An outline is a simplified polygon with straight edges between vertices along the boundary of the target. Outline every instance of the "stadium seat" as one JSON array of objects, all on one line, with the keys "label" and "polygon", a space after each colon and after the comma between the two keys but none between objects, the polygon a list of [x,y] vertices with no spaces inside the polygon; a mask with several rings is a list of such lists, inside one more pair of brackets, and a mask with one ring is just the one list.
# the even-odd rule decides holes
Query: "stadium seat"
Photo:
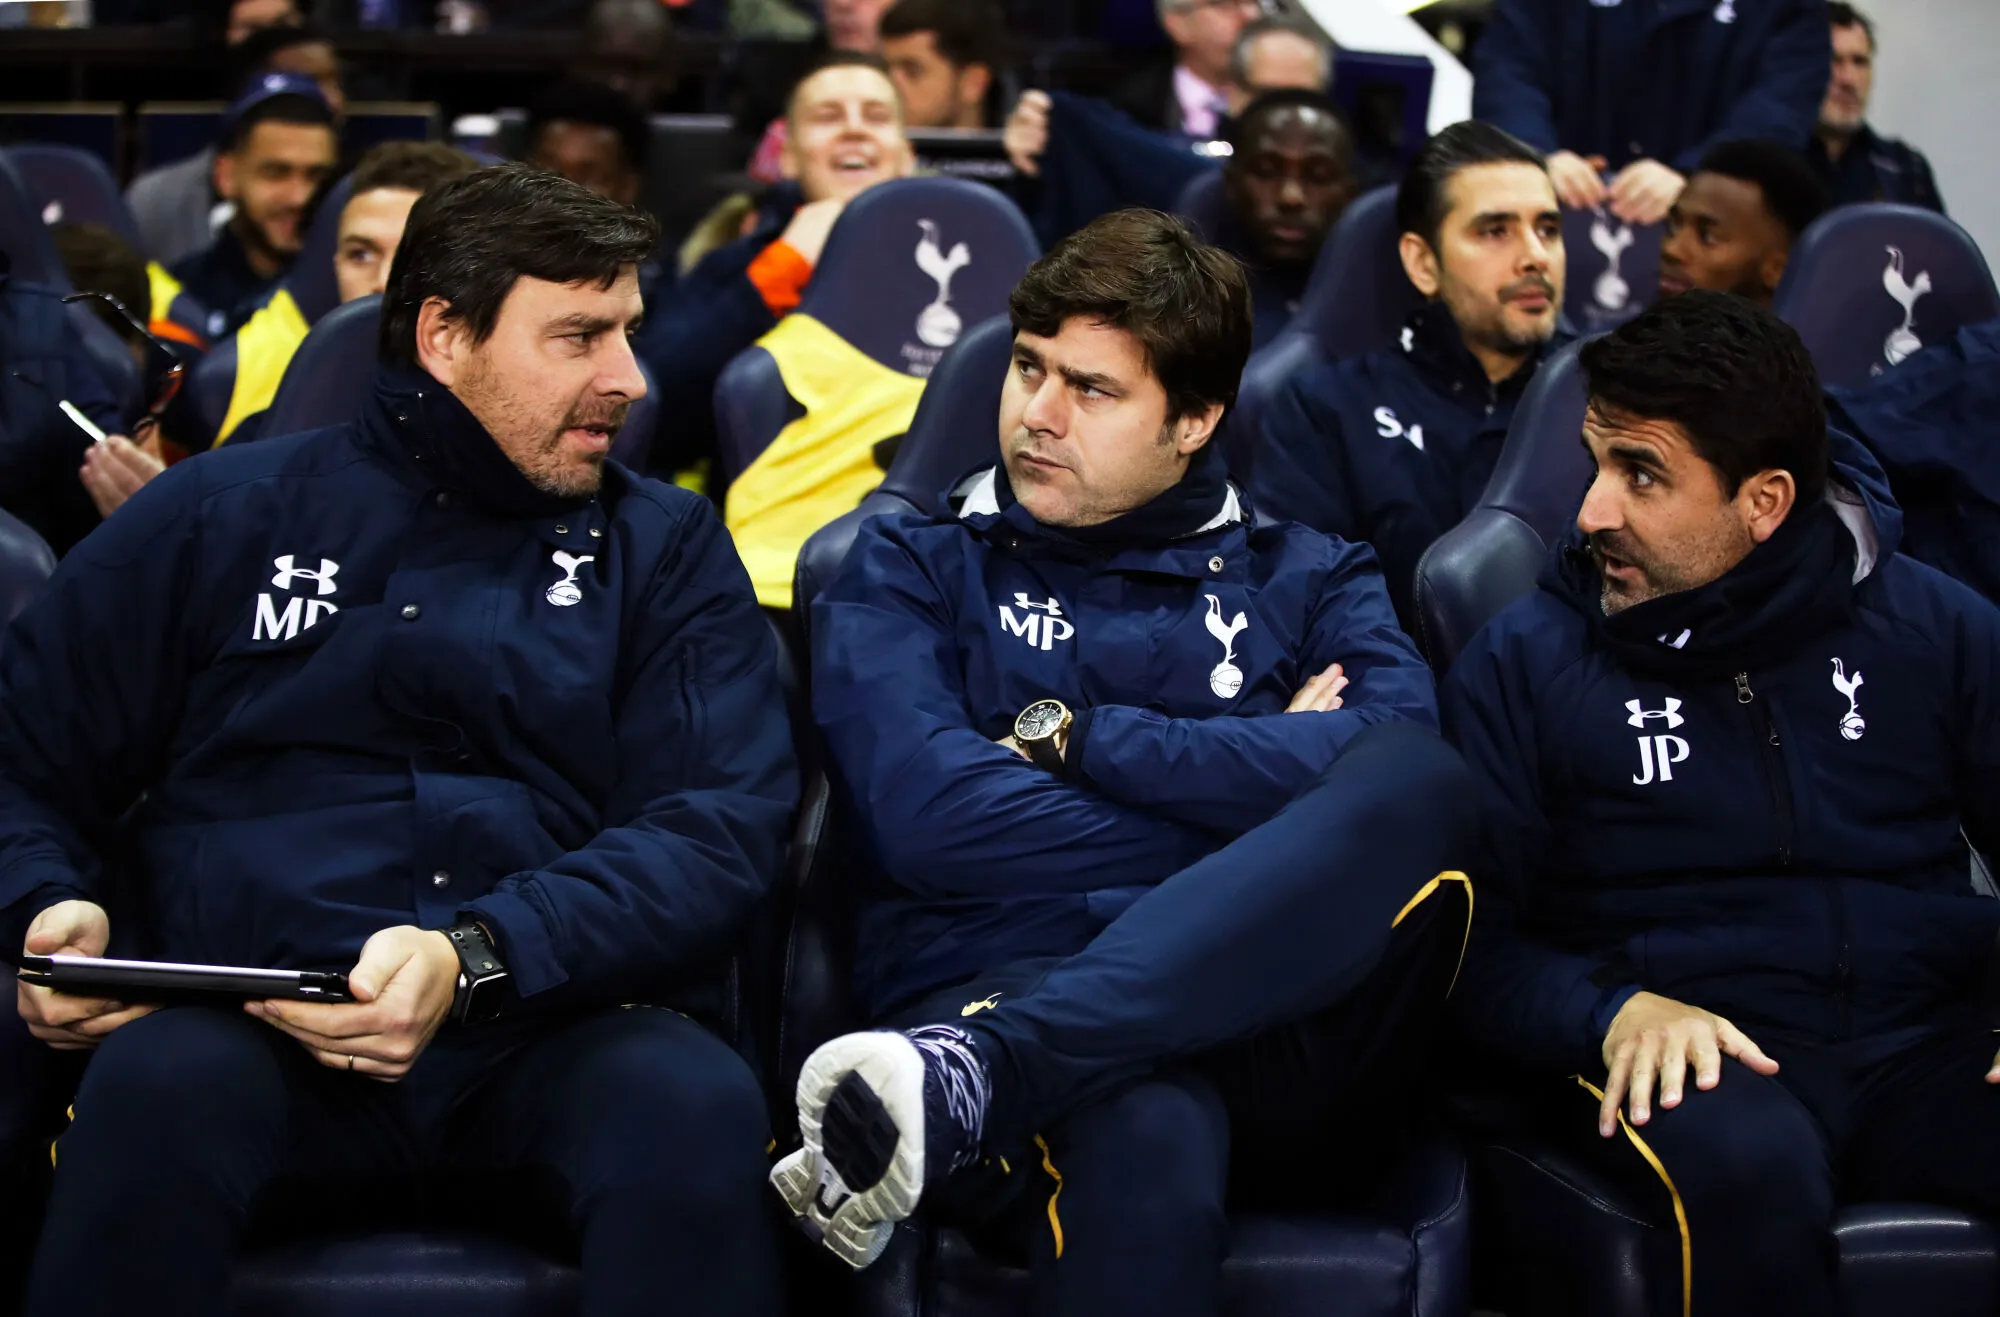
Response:
[{"label": "stadium seat", "polygon": [[[0,151],[0,257],[6,262],[5,274],[23,281],[42,284],[67,294],[74,290],[27,184],[5,153]],[[144,410],[142,373],[123,342],[86,304],[72,304],[66,310],[88,353],[128,422],[137,418]]]},{"label": "stadium seat", "polygon": [[[315,325],[292,358],[259,432],[264,436],[275,436],[344,423],[358,414],[377,361],[381,296],[371,295],[335,308]],[[612,446],[611,457],[636,470],[642,470],[658,424],[658,405],[650,394],[632,407]],[[651,389],[651,375],[641,361],[639,366]]]},{"label": "stadium seat", "polygon": [[569,1317],[578,1311],[582,1274],[572,1265],[481,1233],[441,1230],[400,1232],[299,1242],[248,1254],[236,1270],[228,1317],[498,1317]]},{"label": "stadium seat", "polygon": [[1577,358],[1580,345],[1570,344],[1551,355],[1530,382],[1516,410],[1489,482],[1471,513],[1427,549],[1418,564],[1412,589],[1419,647],[1440,677],[1476,632],[1504,607],[1533,590],[1554,544],[1571,526],[1594,468],[1580,441],[1585,404],[1584,382]]},{"label": "stadium seat", "polygon": [[1563,237],[1568,267],[1563,309],[1574,331],[1588,336],[1608,332],[1636,316],[1653,301],[1657,293],[1663,231],[1660,225],[1631,226],[1600,210],[1566,208],[1562,211]]},{"label": "stadium seat", "polygon": [[1182,190],[1173,207],[1173,213],[1188,221],[1208,243],[1235,251],[1236,224],[1228,203],[1221,168],[1198,174]]},{"label": "stadium seat", "polygon": [[[1632,1195],[1559,1149],[1535,1138],[1509,1133],[1476,1141],[1482,1209],[1480,1230],[1493,1233],[1494,1256],[1504,1258],[1503,1291],[1494,1297],[1511,1312],[1588,1317],[1679,1317],[1683,1310],[1680,1288],[1680,1237],[1664,1195],[1657,1204],[1632,1202]],[[1987,1317],[2000,1308],[2000,1229],[1963,1213],[1913,1204],[1867,1204],[1842,1207],[1834,1220],[1842,1317]]]},{"label": "stadium seat", "polygon": [[1242,485],[1249,482],[1263,407],[1289,379],[1317,364],[1377,350],[1394,341],[1406,318],[1422,301],[1403,271],[1398,251],[1394,187],[1383,187],[1362,195],[1347,208],[1323,246],[1294,319],[1269,345],[1251,357],[1244,370],[1237,401],[1220,436],[1233,478]]},{"label": "stadium seat", "polygon": [[[1255,1317],[1339,1312],[1354,1317],[1442,1317],[1469,1311],[1469,1213],[1466,1165],[1456,1145],[1441,1141],[1419,1147],[1379,1191],[1365,1212],[1323,1216],[1247,1213],[1235,1217],[1225,1281],[1230,1312]],[[799,844],[794,846],[776,1049],[769,1068],[781,1141],[795,1141],[788,1098],[804,1058],[829,1036],[861,1025],[849,1000],[852,901],[859,879],[824,772],[809,773]],[[996,455],[997,410],[1012,338],[1006,320],[998,319],[973,329],[941,362],[881,488],[861,508],[823,529],[806,544],[795,585],[794,619],[808,619],[811,600],[837,570],[861,521],[871,514],[929,508],[950,481]],[[853,1279],[855,1310],[864,1317],[983,1317],[1026,1312],[1028,1276],[1018,1268],[982,1254],[957,1230],[935,1228],[919,1219],[901,1226],[883,1259]]]},{"label": "stadium seat", "polygon": [[[1032,233],[1016,206],[993,190],[958,179],[904,179],[874,187],[849,204],[835,223],[797,314],[812,317],[876,362],[914,377],[926,377],[965,326],[1005,312],[1009,293],[1038,253]],[[751,347],[728,364],[714,390],[723,486],[750,466],[794,415],[776,360],[763,347]]]},{"label": "stadium seat", "polygon": [[8,148],[6,153],[40,207],[45,224],[67,222],[96,224],[112,230],[136,247],[140,242],[136,224],[109,168],[97,154],[74,147],[39,144],[27,144]]},{"label": "stadium seat", "polygon": [[1919,208],[1888,203],[1841,207],[1821,217],[1796,241],[1772,309],[1800,332],[1827,386],[1858,386],[1928,345],[1948,341],[1961,327],[2000,317],[2000,297],[1985,259],[1973,239],[1950,218]]}]

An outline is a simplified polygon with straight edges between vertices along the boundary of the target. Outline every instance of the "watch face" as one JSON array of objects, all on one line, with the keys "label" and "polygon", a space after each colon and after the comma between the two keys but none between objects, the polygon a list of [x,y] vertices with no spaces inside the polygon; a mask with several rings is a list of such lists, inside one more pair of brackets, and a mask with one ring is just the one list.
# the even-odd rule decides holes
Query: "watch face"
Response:
[{"label": "watch face", "polygon": [[1021,713],[1017,719],[1015,731],[1016,739],[1024,741],[1036,741],[1053,735],[1061,725],[1066,710],[1062,704],[1054,700],[1044,700],[1031,705]]}]

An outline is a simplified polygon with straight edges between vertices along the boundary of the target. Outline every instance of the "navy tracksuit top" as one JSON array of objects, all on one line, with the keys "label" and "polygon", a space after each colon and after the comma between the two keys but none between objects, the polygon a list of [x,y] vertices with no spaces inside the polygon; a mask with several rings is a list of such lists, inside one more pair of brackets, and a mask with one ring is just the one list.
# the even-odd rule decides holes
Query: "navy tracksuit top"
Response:
[{"label": "navy tracksuit top", "polygon": [[1839,437],[1836,502],[1794,511],[1783,530],[1715,584],[1603,617],[1597,572],[1570,538],[1537,592],[1508,609],[1479,634],[1451,670],[1441,698],[1446,731],[1482,783],[1487,814],[1474,933],[1454,1003],[1473,1036],[1492,1050],[1538,1066],[1592,1067],[1615,1009],[1641,988],[1722,1013],[1755,1039],[1797,1045],[1906,1040],[1971,1013],[1994,961],[2000,904],[1974,895],[1961,828],[1982,850],[2000,843],[2000,611],[1966,587],[1895,551],[1901,520],[1865,451]]},{"label": "navy tracksuit top", "polygon": [[[1075,536],[1040,527],[1011,496],[1000,467],[961,483],[944,515],[874,519],[863,526],[839,577],[813,606],[813,710],[879,873],[860,914],[858,989],[874,1014],[1012,961],[1074,953],[1148,888],[1263,822],[1321,776],[1361,728],[1395,718],[1435,724],[1431,674],[1396,624],[1371,553],[1295,525],[1257,526],[1211,444],[1179,485],[1142,510]],[[1039,769],[998,744],[1025,706],[1052,696],[1076,713],[1063,778]],[[1337,660],[1352,682],[1338,711],[1278,716],[1307,679]]]},{"label": "navy tracksuit top", "polygon": [[442,928],[466,916],[488,923],[524,998],[593,1004],[708,983],[777,873],[797,783],[772,642],[721,524],[703,499],[609,465],[598,497],[558,500],[531,487],[457,399],[420,370],[386,370],[357,422],[200,455],[155,480],[76,549],[0,644],[0,901],[16,931],[51,901],[82,895],[108,905],[116,954],[282,968],[349,969],[368,936],[394,924]]}]

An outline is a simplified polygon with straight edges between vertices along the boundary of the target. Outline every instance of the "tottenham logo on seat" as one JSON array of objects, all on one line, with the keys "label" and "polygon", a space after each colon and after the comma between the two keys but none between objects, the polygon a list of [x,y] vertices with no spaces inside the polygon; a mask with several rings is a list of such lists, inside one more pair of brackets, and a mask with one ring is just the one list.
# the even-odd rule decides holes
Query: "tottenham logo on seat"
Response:
[{"label": "tottenham logo on seat", "polygon": [[252,640],[288,640],[314,625],[323,618],[339,611],[337,606],[324,598],[336,592],[335,578],[339,570],[338,562],[322,557],[316,570],[295,567],[296,555],[286,554],[273,558],[274,574],[270,582],[276,590],[289,593],[300,578],[315,582],[315,597],[291,595],[280,612],[271,593],[260,593],[257,600]]},{"label": "tottenham logo on seat", "polygon": [[552,561],[565,572],[563,579],[551,585],[544,595],[550,604],[561,607],[573,606],[582,600],[582,591],[576,583],[576,573],[582,565],[594,561],[594,555],[572,555],[560,549],[552,553]]},{"label": "tottenham logo on seat", "polygon": [[[1631,780],[1636,785],[1648,785],[1656,780],[1664,782],[1673,780],[1672,766],[1687,761],[1691,748],[1683,738],[1668,734],[1642,735],[1637,739],[1642,768]],[[1667,697],[1662,710],[1647,710],[1640,699],[1629,700],[1624,703],[1629,713],[1627,724],[1644,732],[1650,720],[1661,718],[1669,729],[1678,729],[1686,720],[1679,712],[1683,703],[1679,698]]]},{"label": "tottenham logo on seat", "polygon": [[1889,261],[1883,272],[1883,286],[1888,295],[1904,309],[1903,322],[1890,332],[1884,342],[1884,359],[1893,367],[1924,347],[1922,340],[1913,331],[1915,307],[1918,301],[1933,290],[1928,271],[1919,271],[1914,280],[1905,280],[1903,254],[1896,246],[1885,246]]},{"label": "tottenham logo on seat", "polygon": [[998,609],[1001,624],[1005,630],[1025,639],[1029,647],[1049,651],[1056,642],[1070,639],[1075,633],[1074,626],[1064,618],[1060,604],[1052,596],[1045,602],[1033,602],[1025,592],[1015,592],[1013,605],[1024,610],[1025,616],[1018,618],[1009,605],[1000,605]]},{"label": "tottenham logo on seat", "polygon": [[1592,244],[1607,260],[1607,267],[1594,281],[1592,293],[1595,305],[1608,312],[1617,313],[1625,310],[1630,300],[1631,289],[1619,270],[1623,254],[1636,240],[1630,225],[1619,223],[1614,231],[1601,213],[1592,219],[1589,236]]},{"label": "tottenham logo on seat", "polygon": [[922,310],[916,324],[917,335],[924,344],[939,349],[950,347],[956,342],[962,330],[962,319],[950,305],[950,285],[958,270],[972,262],[968,245],[962,241],[955,244],[947,255],[941,245],[938,225],[931,219],[922,219],[917,222],[923,235],[915,251],[915,264],[937,284],[937,298]]}]

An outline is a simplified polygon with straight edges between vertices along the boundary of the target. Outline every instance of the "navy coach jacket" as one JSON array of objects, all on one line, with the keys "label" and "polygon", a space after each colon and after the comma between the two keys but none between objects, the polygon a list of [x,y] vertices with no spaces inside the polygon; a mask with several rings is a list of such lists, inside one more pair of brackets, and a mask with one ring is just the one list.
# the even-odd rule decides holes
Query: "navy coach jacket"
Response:
[{"label": "navy coach jacket", "polygon": [[1475,507],[1492,473],[1519,397],[1547,352],[1567,339],[1560,337],[1513,376],[1495,385],[1467,347],[1448,309],[1434,302],[1411,314],[1399,347],[1324,364],[1289,378],[1265,409],[1253,472],[1254,503],[1265,512],[1375,549],[1397,613],[1409,623],[1414,573],[1424,550]]},{"label": "navy coach jacket", "polygon": [[[1144,891],[1270,817],[1320,777],[1362,727],[1396,718],[1435,724],[1431,675],[1396,623],[1370,552],[1291,525],[1255,526],[1212,443],[1197,454],[1187,478],[1151,504],[1105,525],[1067,533],[1039,526],[1013,498],[1001,467],[971,477],[952,494],[947,516],[882,518],[864,524],[838,579],[814,605],[814,713],[881,873],[861,916],[857,988],[875,1014],[994,967],[1030,957],[1073,954]],[[1053,696],[1077,715],[1061,779],[998,745],[1025,706]],[[1337,660],[1351,681],[1339,711],[1279,716],[1306,680]]]},{"label": "navy coach jacket", "polygon": [[1973,895],[1961,827],[1982,850],[2000,842],[2000,612],[1969,589],[1897,552],[1898,516],[1866,454],[1844,436],[1836,447],[1836,499],[1792,514],[1774,537],[1714,584],[1602,615],[1597,572],[1572,535],[1537,592],[1491,622],[1453,667],[1443,693],[1445,728],[1482,783],[1487,815],[1475,929],[1454,1003],[1481,1047],[1535,1066],[1597,1069],[1602,1038],[1619,1006],[1641,988],[1723,1014],[1766,1048],[1856,1041],[1886,1051],[1938,1026],[1967,1022],[1993,965],[2000,904]]},{"label": "navy coach jacket", "polygon": [[1498,0],[1474,54],[1473,117],[1493,123],[1541,150],[1605,156],[1612,170],[1648,157],[1688,174],[1709,146],[1726,139],[1754,138],[1803,149],[1812,133],[1830,76],[1832,40],[1824,0],[1555,0]]},{"label": "navy coach jacket", "polygon": [[155,480],[77,549],[0,643],[0,896],[16,939],[39,908],[78,895],[108,905],[115,951],[181,961],[346,971],[370,934],[396,924],[440,928],[470,916],[492,927],[523,998],[592,1005],[708,981],[778,871],[797,783],[772,643],[724,530],[706,502],[609,464],[598,498],[562,501],[531,487],[457,399],[423,372],[383,370],[358,422],[201,455]]}]

